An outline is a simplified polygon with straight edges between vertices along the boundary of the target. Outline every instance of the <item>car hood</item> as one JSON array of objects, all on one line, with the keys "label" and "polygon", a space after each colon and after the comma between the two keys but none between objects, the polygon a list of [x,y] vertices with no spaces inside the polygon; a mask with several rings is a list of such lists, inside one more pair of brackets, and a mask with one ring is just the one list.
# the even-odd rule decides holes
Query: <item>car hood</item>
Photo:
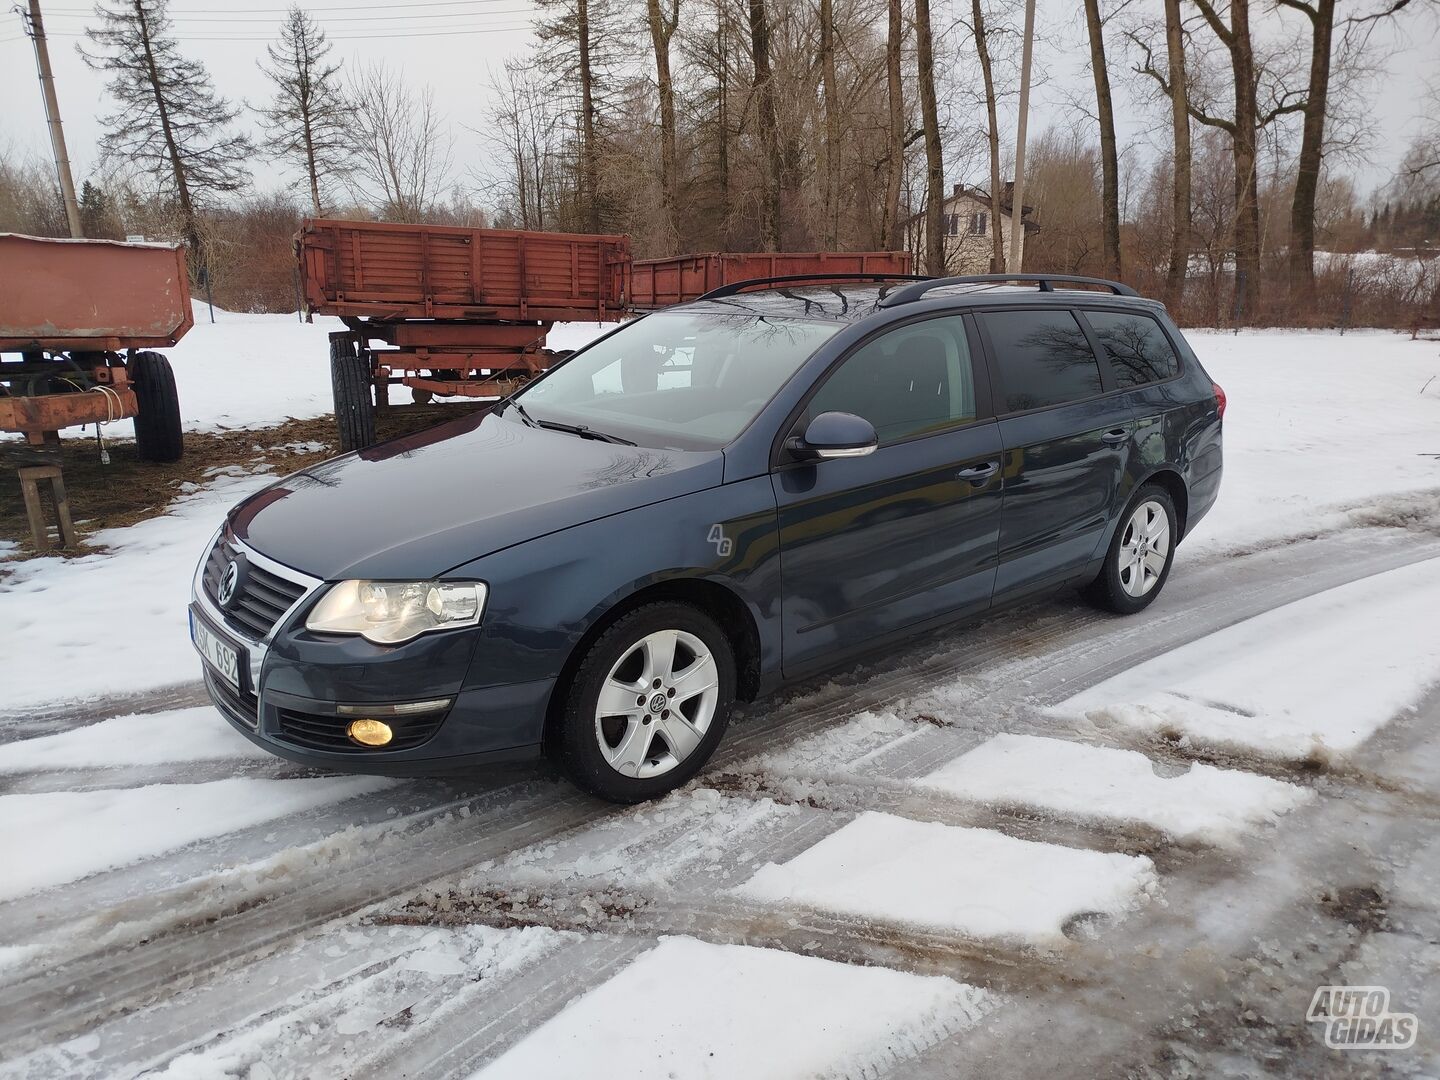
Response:
[{"label": "car hood", "polygon": [[684,451],[613,444],[522,424],[520,420],[487,412],[476,414],[308,468],[260,491],[232,510],[228,525],[235,535],[260,553],[307,574],[330,580],[349,578],[395,579],[431,577],[500,549],[562,529],[718,485],[724,476],[722,451]]}]

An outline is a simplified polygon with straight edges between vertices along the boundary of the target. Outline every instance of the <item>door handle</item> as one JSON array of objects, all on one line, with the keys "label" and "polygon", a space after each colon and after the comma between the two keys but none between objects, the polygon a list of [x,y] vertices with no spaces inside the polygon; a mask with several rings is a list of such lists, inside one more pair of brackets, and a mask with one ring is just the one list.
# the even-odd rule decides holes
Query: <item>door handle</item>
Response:
[{"label": "door handle", "polygon": [[1132,429],[1128,428],[1117,428],[1106,431],[1102,437],[1102,442],[1108,446],[1118,447],[1128,441],[1131,437]]},{"label": "door handle", "polygon": [[957,479],[967,480],[973,484],[979,484],[989,479],[998,471],[999,463],[995,461],[991,461],[959,470],[956,474]]}]

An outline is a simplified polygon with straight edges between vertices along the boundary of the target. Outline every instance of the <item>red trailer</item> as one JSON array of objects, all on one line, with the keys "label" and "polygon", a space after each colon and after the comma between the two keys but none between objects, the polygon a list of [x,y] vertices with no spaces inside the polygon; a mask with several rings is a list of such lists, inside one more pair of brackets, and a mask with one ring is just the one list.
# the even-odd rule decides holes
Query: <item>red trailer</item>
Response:
[{"label": "red trailer", "polygon": [[307,220],[295,239],[306,315],[337,315],[348,329],[331,335],[331,369],[340,446],[346,450],[364,448],[375,440],[374,409],[387,407],[390,383],[408,385],[417,403],[438,395],[502,397],[551,365],[559,355],[543,348],[552,323],[559,321],[617,321],[635,312],[691,299],[719,285],[755,278],[804,274],[822,283],[826,274],[905,275],[911,266],[907,253],[718,253],[633,262],[627,236],[531,232],[333,220]]},{"label": "red trailer", "polygon": [[333,314],[343,319],[348,331],[331,335],[332,380],[341,448],[354,450],[374,442],[374,406],[386,407],[389,383],[408,385],[417,403],[434,395],[502,396],[550,364],[554,356],[542,347],[554,321],[615,321],[626,314],[624,288],[630,253],[627,236],[567,234],[334,220],[306,220],[296,239],[306,314]]},{"label": "red trailer", "polygon": [[911,255],[907,252],[876,251],[851,253],[816,252],[752,253],[710,253],[634,261],[630,275],[629,298],[631,307],[639,309],[657,308],[693,299],[715,288],[743,280],[802,275],[815,278],[810,284],[824,283],[824,274],[851,275],[855,274],[908,275],[911,271]]},{"label": "red trailer", "polygon": [[194,324],[183,250],[177,246],[44,238],[0,233],[0,430],[21,432],[32,445],[53,443],[64,426],[134,417],[137,448],[142,460],[177,461],[182,453],[181,423],[173,374],[165,356],[151,350],[176,344]]}]

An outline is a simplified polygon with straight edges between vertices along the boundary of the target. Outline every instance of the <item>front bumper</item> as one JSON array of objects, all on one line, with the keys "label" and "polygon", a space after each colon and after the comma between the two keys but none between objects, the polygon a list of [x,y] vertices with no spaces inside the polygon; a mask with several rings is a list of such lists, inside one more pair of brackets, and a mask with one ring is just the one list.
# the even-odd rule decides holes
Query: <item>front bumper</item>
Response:
[{"label": "front bumper", "polygon": [[[244,631],[220,609],[204,587],[204,559],[194,581],[190,615],[242,655],[238,689],[201,658],[207,692],[227,722],[253,742],[276,755],[309,765],[351,772],[408,775],[451,772],[486,763],[522,760],[537,756],[553,679],[485,686],[466,684],[478,633],[473,629],[425,635],[399,646],[375,646],[359,638],[314,635],[303,629],[303,618],[323,582],[306,578],[304,593],[261,639]],[[352,743],[344,734],[349,722],[364,713],[340,714],[336,706],[372,706],[448,698],[449,708],[389,720],[397,734],[393,746],[371,748]],[[302,575],[265,559],[267,568],[281,570],[298,584]],[[265,558],[247,548],[243,552],[252,562]]]}]

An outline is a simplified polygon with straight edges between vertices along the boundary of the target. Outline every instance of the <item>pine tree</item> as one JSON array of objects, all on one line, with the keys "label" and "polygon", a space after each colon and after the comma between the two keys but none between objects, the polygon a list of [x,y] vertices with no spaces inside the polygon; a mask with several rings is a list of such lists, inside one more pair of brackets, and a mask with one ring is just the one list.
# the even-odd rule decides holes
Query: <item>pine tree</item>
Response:
[{"label": "pine tree", "polygon": [[122,240],[125,235],[119,213],[114,201],[103,187],[86,180],[83,184],[79,199],[79,207],[84,235],[88,238]]},{"label": "pine tree", "polygon": [[348,159],[345,135],[346,105],[338,77],[341,65],[325,62],[332,48],[321,28],[299,6],[292,6],[281,28],[279,44],[266,46],[271,65],[260,64],[262,72],[273,79],[276,89],[270,105],[259,110],[266,119],[272,140],[267,150],[272,157],[294,168],[304,177],[314,215],[323,215],[327,180],[345,174]]},{"label": "pine tree", "polygon": [[166,0],[110,0],[110,6],[96,5],[100,25],[86,30],[95,52],[80,51],[91,68],[111,74],[107,90],[116,103],[117,110],[101,119],[106,130],[100,145],[105,156],[129,163],[152,177],[180,210],[182,234],[194,253],[204,259],[197,210],[210,196],[237,191],[250,181],[245,162],[253,150],[248,137],[230,130],[239,110],[217,95],[204,65],[181,55],[170,29]]}]

